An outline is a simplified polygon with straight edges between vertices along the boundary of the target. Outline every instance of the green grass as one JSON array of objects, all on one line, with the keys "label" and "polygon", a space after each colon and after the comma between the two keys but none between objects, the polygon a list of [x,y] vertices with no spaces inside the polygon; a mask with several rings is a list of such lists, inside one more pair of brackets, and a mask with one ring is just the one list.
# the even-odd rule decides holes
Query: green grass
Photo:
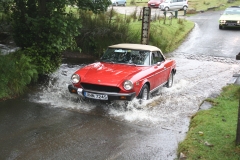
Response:
[{"label": "green grass", "polygon": [[240,94],[240,86],[230,85],[223,88],[221,95],[215,99],[208,100],[213,104],[212,108],[208,110],[200,111],[193,116],[191,121],[189,130],[185,140],[179,144],[178,154],[182,153],[186,155],[188,160],[196,159],[213,160],[236,160],[240,159],[240,148],[237,146],[236,148],[236,136],[237,122],[238,110]]},{"label": "green grass", "polygon": [[21,51],[16,51],[15,53],[11,53],[7,55],[2,55],[0,51],[0,81],[1,79],[0,88],[1,88],[0,93],[0,100],[10,98],[21,95],[23,93],[27,90],[27,85],[28,85],[32,82],[37,80],[38,73],[37,72],[36,67],[33,63],[32,65],[32,60],[28,57],[21,53]]},{"label": "green grass", "polygon": [[[171,52],[172,51],[176,49],[181,43],[192,29],[194,27],[194,23],[190,21],[188,21],[184,19],[177,19],[173,18],[172,20],[166,19],[165,22],[163,17],[156,20],[157,21],[152,21],[150,25],[150,31],[149,44],[152,45],[159,47],[165,53]],[[130,23],[130,29],[136,34],[134,35],[138,34],[138,40],[134,43],[140,43],[141,37],[141,28],[142,22],[140,21],[135,21],[137,22]]]},{"label": "green grass", "polygon": [[[189,9],[194,9],[198,11],[205,10],[207,10],[209,8],[219,7],[220,10],[221,8],[221,10],[229,6],[233,6],[235,5],[240,6],[240,0],[232,0],[232,3],[228,3],[228,0],[188,0]],[[150,0],[134,0],[135,1],[135,4],[136,6],[147,7],[147,2]],[[131,6],[130,2],[133,1],[133,0],[127,0],[127,6]]]},{"label": "green grass", "polygon": [[[135,4],[136,6],[140,6],[140,7],[147,7],[148,5],[147,4],[149,0],[134,0],[135,1]],[[130,2],[133,1],[133,0],[127,0],[127,4],[130,4],[131,5],[131,3]],[[128,3],[129,2],[129,3]]]},{"label": "green grass", "polygon": [[[84,22],[82,26],[81,36],[77,40],[78,47],[81,48],[83,53],[91,54],[100,57],[106,47],[113,44],[122,43],[141,43],[141,36],[142,22],[137,14],[133,10],[133,14],[129,15],[120,14],[116,12],[114,9],[109,11],[104,14],[93,15],[90,13],[81,14],[81,18]],[[194,26],[193,22],[182,19],[178,19],[174,18],[170,21],[167,16],[166,20],[162,17],[156,17],[151,22],[150,27],[151,25],[150,31],[149,44],[159,47],[165,53],[171,52],[177,48],[188,34]],[[92,32],[95,34],[88,34]],[[88,35],[84,35],[86,32]],[[93,31],[98,31],[96,33]],[[84,39],[81,37],[85,37]],[[90,41],[94,40],[94,42]]]},{"label": "green grass", "polygon": [[[190,21],[188,21],[184,19],[175,19],[175,18],[171,20],[166,20],[162,19],[153,23],[151,23],[151,31],[152,29],[150,36],[150,44],[153,43],[155,44],[153,45],[158,45],[159,43],[163,45],[158,46],[164,51],[162,52],[166,53],[171,52],[175,50],[182,42],[186,37],[190,31],[191,31],[194,26],[194,23]],[[157,41],[152,41],[153,37],[157,38],[158,37],[159,37]],[[162,41],[166,41],[166,46],[165,44],[164,46]]]},{"label": "green grass", "polygon": [[219,9],[223,9],[229,6],[240,5],[240,0],[234,0],[232,1],[234,2],[230,3],[229,4],[227,0],[189,0],[189,8],[192,9],[196,9],[198,11],[203,10],[207,10],[208,8],[219,7]]}]

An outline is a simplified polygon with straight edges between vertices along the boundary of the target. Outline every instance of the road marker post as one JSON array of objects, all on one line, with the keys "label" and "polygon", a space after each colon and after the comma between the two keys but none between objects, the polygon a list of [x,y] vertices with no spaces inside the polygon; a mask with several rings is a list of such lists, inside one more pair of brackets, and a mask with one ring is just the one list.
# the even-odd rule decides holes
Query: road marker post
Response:
[{"label": "road marker post", "polygon": [[[240,92],[239,94],[239,100],[238,115],[237,129],[236,138],[236,146],[240,145]],[[237,56],[236,54],[236,60],[240,60],[240,51]]]},{"label": "road marker post", "polygon": [[151,15],[151,8],[149,7],[143,7],[142,23],[142,27],[141,40],[141,44],[146,44],[146,46],[149,42],[150,27]]}]

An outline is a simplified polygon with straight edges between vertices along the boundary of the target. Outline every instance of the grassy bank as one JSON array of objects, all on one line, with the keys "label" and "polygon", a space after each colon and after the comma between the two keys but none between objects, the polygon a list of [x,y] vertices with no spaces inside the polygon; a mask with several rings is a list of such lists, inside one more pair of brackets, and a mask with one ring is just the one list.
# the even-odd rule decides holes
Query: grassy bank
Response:
[{"label": "grassy bank", "polygon": [[[193,9],[197,11],[205,11],[211,8],[219,7],[219,9],[221,9],[225,8],[229,6],[235,6],[233,5],[239,6],[240,4],[240,0],[188,0],[189,9]],[[147,7],[147,2],[150,0],[127,0],[127,5],[129,6],[134,5],[142,7]]]},{"label": "grassy bank", "polygon": [[[173,18],[172,20],[166,19],[165,21],[163,17],[162,18],[158,18],[157,20],[151,22],[150,29],[149,45],[153,45],[158,47],[164,52],[162,53],[167,53],[172,51],[176,49],[186,37],[190,31],[191,31],[194,26],[194,22],[188,21],[184,19],[177,19]],[[140,43],[141,37],[141,27],[142,23],[143,22],[139,21],[130,24],[130,29],[133,31],[131,32],[138,35],[137,40],[135,43]]]},{"label": "grassy bank", "polygon": [[36,81],[38,76],[36,68],[36,66],[32,63],[30,58],[24,55],[21,51],[17,51],[17,52],[6,55],[1,55],[1,51],[0,54],[0,81],[1,79],[0,88],[1,88],[0,93],[0,100],[2,100],[15,97],[20,95],[24,93],[27,89],[27,85],[28,85],[32,82]]},{"label": "grassy bank", "polygon": [[230,85],[223,88],[222,93],[215,99],[208,99],[208,101],[212,103],[213,107],[211,109],[199,111],[196,115],[192,117],[188,133],[185,140],[179,144],[178,154],[182,153],[190,160],[198,159],[211,160],[236,160],[240,159],[240,146],[236,146],[236,132],[237,126],[238,110],[240,94],[240,86],[234,85]]},{"label": "grassy bank", "polygon": [[189,9],[194,9],[198,11],[204,10],[208,10],[209,8],[213,8],[218,7],[218,9],[223,9],[230,6],[236,6],[234,5],[239,6],[240,4],[240,0],[189,0]]}]

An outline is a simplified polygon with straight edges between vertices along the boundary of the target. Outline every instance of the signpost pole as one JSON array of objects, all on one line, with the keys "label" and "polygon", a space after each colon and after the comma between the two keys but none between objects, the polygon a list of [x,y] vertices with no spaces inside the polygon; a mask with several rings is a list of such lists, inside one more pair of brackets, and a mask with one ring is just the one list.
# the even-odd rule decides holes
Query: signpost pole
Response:
[{"label": "signpost pole", "polygon": [[240,145],[240,96],[239,98],[239,102],[238,113],[238,117],[237,128],[236,141],[236,145]]},{"label": "signpost pole", "polygon": [[146,44],[146,46],[149,42],[150,27],[151,15],[151,8],[149,7],[143,7],[142,23],[142,27],[141,40],[141,44]]},{"label": "signpost pole", "polygon": [[[236,145],[240,145],[240,93],[239,95],[239,100],[238,115],[237,129],[236,138]],[[240,51],[238,55],[236,55],[236,60],[240,60]]]}]

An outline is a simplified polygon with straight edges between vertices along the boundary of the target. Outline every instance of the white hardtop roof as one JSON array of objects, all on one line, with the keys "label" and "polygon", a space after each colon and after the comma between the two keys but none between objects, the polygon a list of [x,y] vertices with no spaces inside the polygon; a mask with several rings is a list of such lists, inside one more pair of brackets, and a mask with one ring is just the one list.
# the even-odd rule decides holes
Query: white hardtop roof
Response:
[{"label": "white hardtop roof", "polygon": [[157,47],[149,45],[142,44],[138,44],[124,43],[120,43],[122,44],[118,44],[109,46],[109,48],[117,48],[126,49],[141,50],[157,51],[159,51],[161,50]]}]

